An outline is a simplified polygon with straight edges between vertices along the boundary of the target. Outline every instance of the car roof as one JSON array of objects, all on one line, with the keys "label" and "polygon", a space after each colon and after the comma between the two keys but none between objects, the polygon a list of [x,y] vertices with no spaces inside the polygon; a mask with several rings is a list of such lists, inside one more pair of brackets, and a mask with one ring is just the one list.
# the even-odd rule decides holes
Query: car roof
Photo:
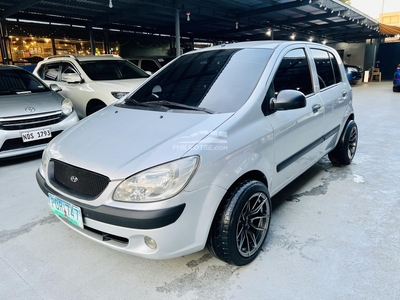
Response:
[{"label": "car roof", "polygon": [[56,55],[47,57],[43,60],[49,61],[47,60],[58,59],[70,59],[80,61],[84,61],[103,60],[124,60],[124,59],[117,55],[109,54],[105,54],[101,55],[89,55],[85,56],[65,55]]},{"label": "car roof", "polygon": [[274,50],[280,46],[299,45],[309,45],[327,48],[332,48],[322,44],[304,41],[296,41],[274,40],[270,40],[268,41],[248,41],[244,42],[232,43],[223,44],[205,48],[200,49],[194,51],[206,51],[219,49],[223,48],[228,49],[248,49],[252,48],[257,49],[255,48],[269,49]]}]

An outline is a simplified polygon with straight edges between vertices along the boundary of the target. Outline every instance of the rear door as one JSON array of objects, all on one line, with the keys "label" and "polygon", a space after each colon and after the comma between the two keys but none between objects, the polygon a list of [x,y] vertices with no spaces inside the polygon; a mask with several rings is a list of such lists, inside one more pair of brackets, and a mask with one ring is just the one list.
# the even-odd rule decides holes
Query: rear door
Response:
[{"label": "rear door", "polygon": [[331,51],[324,49],[311,48],[311,56],[315,63],[317,77],[320,91],[319,93],[325,107],[325,117],[323,127],[323,131],[324,141],[322,147],[322,152],[327,152],[335,146],[338,136],[341,132],[343,124],[345,124],[345,118],[347,117],[346,110],[352,95],[351,87],[341,71],[340,65],[341,61],[339,57],[335,57],[335,54]]},{"label": "rear door", "polygon": [[[268,117],[274,131],[275,167],[273,179],[271,183],[271,190],[273,194],[279,190],[318,160],[321,155],[321,137],[323,133],[324,105],[320,97],[316,94],[313,79],[310,62],[306,54],[306,49],[296,45],[284,53],[279,62],[279,67],[275,73],[273,82],[270,87],[269,94],[277,96],[281,90],[296,90],[302,92],[306,97],[307,103],[306,107],[292,110],[271,112]],[[273,94],[270,90],[274,90]]]}]

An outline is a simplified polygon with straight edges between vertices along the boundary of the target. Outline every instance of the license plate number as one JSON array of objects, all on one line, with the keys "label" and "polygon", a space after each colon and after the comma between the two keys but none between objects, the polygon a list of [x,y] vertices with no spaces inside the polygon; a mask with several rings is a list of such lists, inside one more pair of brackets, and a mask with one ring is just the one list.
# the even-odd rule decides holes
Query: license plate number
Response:
[{"label": "license plate number", "polygon": [[61,217],[66,219],[73,224],[83,229],[83,220],[82,215],[81,208],[61,199],[49,193],[48,195],[50,208],[53,213]]},{"label": "license plate number", "polygon": [[27,132],[24,132],[21,134],[23,142],[29,142],[42,139],[49,138],[52,136],[50,129],[44,129],[40,130]]}]

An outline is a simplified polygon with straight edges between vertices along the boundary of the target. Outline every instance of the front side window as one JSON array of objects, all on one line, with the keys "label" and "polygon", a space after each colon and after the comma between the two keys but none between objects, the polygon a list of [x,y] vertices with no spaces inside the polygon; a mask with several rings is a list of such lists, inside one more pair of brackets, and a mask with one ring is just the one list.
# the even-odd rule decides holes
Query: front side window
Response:
[{"label": "front side window", "polygon": [[282,90],[296,90],[301,92],[306,95],[313,93],[313,89],[310,69],[309,65],[304,49],[295,49],[290,51],[286,54],[282,60],[274,78],[273,85],[274,85],[275,95],[279,93]]},{"label": "front side window", "polygon": [[149,77],[149,75],[129,61],[121,60],[94,60],[92,61],[81,61],[80,64],[82,68],[88,77],[92,80],[117,80],[126,79],[145,78]]},{"label": "front side window", "polygon": [[181,56],[151,79],[125,101],[126,105],[136,108],[132,103],[164,103],[168,102],[196,108],[203,108],[213,112],[235,112],[247,101],[258,82],[272,53],[270,49],[222,49],[210,51],[196,52]]},{"label": "front side window", "polygon": [[69,63],[63,63],[61,66],[61,76],[60,81],[68,81],[67,79],[71,77],[68,75],[75,75],[79,76],[79,74],[74,67],[74,66]]},{"label": "front side window", "polygon": [[43,83],[38,80],[35,76],[28,72],[24,70],[20,69],[4,69],[0,71],[0,94],[5,95],[25,93],[34,93],[48,91],[49,89],[43,85]]}]

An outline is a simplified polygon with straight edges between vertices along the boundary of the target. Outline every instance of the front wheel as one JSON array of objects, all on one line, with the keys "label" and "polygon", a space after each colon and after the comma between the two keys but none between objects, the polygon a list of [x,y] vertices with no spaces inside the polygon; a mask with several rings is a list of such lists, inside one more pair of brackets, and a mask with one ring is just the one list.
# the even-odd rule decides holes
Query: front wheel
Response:
[{"label": "front wheel", "polygon": [[271,212],[271,202],[268,190],[264,184],[255,180],[249,180],[238,185],[218,210],[211,228],[207,243],[207,247],[212,254],[218,258],[230,264],[241,266],[250,263],[256,258],[259,253],[267,235],[269,229]]},{"label": "front wheel", "polygon": [[357,147],[358,141],[358,129],[354,120],[350,120],[347,124],[337,145],[328,155],[328,156],[332,163],[340,165],[349,165],[352,161],[355,155]]}]

